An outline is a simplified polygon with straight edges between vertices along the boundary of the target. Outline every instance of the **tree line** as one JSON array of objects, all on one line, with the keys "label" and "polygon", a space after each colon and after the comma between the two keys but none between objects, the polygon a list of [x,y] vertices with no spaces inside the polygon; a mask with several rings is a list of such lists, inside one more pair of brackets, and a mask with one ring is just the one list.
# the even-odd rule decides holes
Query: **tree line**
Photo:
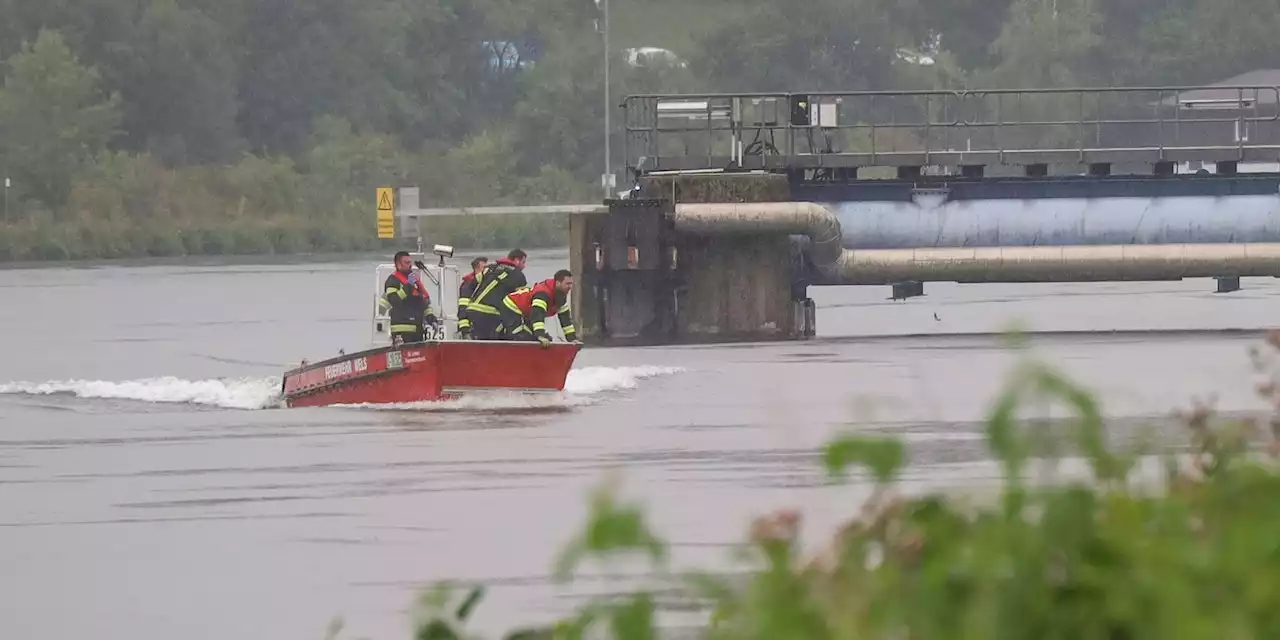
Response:
[{"label": "tree line", "polygon": [[[419,184],[424,205],[531,204],[598,199],[604,130],[602,12],[591,0],[0,0],[0,55],[5,83],[0,91],[0,169],[11,180],[0,238],[0,259],[373,249],[372,194],[379,184]],[[1135,0],[1117,4],[1092,0],[696,0],[611,0],[611,102],[630,92],[823,90],[1110,85],[1199,84],[1274,65],[1280,49],[1273,1]],[[563,221],[525,220],[453,223],[445,230],[460,243],[559,243]],[[627,56],[628,50],[648,46],[671,48],[679,60]],[[620,138],[614,126],[614,167],[622,163]]]}]

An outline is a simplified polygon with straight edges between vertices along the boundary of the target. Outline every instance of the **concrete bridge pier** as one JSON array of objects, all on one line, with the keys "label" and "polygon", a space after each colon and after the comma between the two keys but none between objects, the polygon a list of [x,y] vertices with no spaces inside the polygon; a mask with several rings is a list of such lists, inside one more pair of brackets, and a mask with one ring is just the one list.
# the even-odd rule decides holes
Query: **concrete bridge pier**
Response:
[{"label": "concrete bridge pier", "polygon": [[[608,212],[577,213],[570,216],[571,266],[579,281],[572,299],[580,333],[591,343],[629,345],[802,339],[814,335],[814,306],[802,277],[807,273],[800,249],[783,227],[744,224],[735,228],[699,214],[715,213],[716,202],[785,202],[791,197],[785,175],[654,176],[643,179],[635,198],[608,201]],[[833,236],[838,250],[839,235]]]}]

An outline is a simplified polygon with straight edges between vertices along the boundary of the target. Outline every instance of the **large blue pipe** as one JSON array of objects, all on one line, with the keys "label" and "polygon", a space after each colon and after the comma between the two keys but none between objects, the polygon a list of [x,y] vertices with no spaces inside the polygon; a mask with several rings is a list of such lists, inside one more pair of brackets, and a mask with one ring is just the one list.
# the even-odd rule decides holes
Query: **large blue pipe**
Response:
[{"label": "large blue pipe", "polygon": [[[680,232],[708,235],[735,234],[801,234],[809,239],[809,255],[817,270],[818,284],[880,284],[915,281],[992,282],[1073,282],[1119,280],[1172,280],[1194,277],[1265,276],[1280,277],[1280,244],[1251,238],[1247,241],[1191,242],[1175,240],[1135,243],[1132,232],[1124,241],[1099,244],[1107,235],[1089,235],[1094,244],[1022,246],[943,246],[955,213],[939,213],[941,203],[917,203],[916,208],[931,210],[938,234],[930,247],[922,237],[919,245],[906,248],[841,248],[850,236],[835,215],[824,206],[806,202],[769,202],[761,203],[677,203],[671,220]],[[1090,225],[1082,223],[1079,234],[1092,233]],[[1145,219],[1138,222],[1133,228],[1144,229]]]},{"label": "large blue pipe", "polygon": [[1012,199],[997,199],[945,201],[941,196],[923,195],[909,202],[871,201],[820,203],[835,214],[842,228],[842,246],[847,249],[867,249],[1157,244],[1252,243],[1280,242],[1280,194],[1263,195]]}]

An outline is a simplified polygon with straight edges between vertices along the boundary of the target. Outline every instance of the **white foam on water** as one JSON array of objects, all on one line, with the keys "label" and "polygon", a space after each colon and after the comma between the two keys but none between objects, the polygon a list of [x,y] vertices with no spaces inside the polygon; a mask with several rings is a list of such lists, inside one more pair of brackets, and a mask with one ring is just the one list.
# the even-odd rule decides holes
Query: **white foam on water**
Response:
[{"label": "white foam on water", "polygon": [[184,380],[173,376],[123,381],[81,380],[53,381],[40,383],[20,382],[0,384],[0,394],[67,395],[89,399],[115,399],[157,403],[175,403],[205,405],[235,409],[261,409],[275,406],[279,403],[280,377],[226,379]]},{"label": "white foam on water", "polygon": [[391,404],[362,404],[330,405],[335,407],[387,411],[466,412],[530,411],[561,409],[591,404],[600,393],[635,388],[642,379],[678,373],[684,370],[676,367],[641,366],[637,367],[587,367],[570,370],[563,392],[542,392],[528,393],[497,391],[475,392],[452,400]]},{"label": "white foam on water", "polygon": [[[204,405],[233,409],[255,410],[280,406],[280,377],[192,380],[184,380],[173,376],[123,381],[81,380],[0,383],[0,394],[67,395],[88,399],[113,399],[155,403],[174,403]],[[455,400],[391,405],[334,405],[343,407],[394,410],[466,411],[533,410],[576,406],[590,402],[590,396],[610,391],[635,388],[642,379],[677,373],[684,370],[676,367],[641,366],[637,367],[587,367],[570,370],[563,393],[542,393],[494,392],[470,395]]]},{"label": "white foam on water", "polygon": [[566,379],[565,392],[569,394],[586,395],[609,391],[635,388],[641,379],[674,374],[684,370],[678,367],[640,366],[638,367],[586,367],[578,369],[571,369]]}]

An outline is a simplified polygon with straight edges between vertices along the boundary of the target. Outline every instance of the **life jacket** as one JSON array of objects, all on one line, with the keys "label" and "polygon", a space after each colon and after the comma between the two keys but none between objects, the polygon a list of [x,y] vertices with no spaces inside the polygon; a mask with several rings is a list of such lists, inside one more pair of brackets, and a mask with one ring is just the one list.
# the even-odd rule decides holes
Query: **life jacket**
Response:
[{"label": "life jacket", "polygon": [[431,313],[430,297],[425,287],[421,282],[416,286],[410,284],[407,276],[396,270],[388,277],[384,286],[384,294],[379,304],[381,308],[386,308],[390,320],[392,333],[412,333],[420,330],[424,316]]},{"label": "life jacket", "polygon": [[548,301],[548,307],[545,315],[549,317],[558,314],[560,309],[560,301],[556,291],[554,279],[547,279],[536,284],[532,287],[523,287],[509,294],[507,298],[519,311],[523,317],[530,317],[534,298],[537,294],[542,293]]},{"label": "life jacket", "polygon": [[421,281],[416,285],[411,285],[408,279],[408,277],[398,270],[394,270],[393,275],[406,289],[410,295],[417,295],[425,298],[429,298],[429,294],[423,286]]},{"label": "life jacket", "polygon": [[485,272],[496,271],[500,266],[509,269],[519,270],[519,266],[512,260],[508,258],[500,258],[496,260],[494,265],[490,265],[486,267]]}]

